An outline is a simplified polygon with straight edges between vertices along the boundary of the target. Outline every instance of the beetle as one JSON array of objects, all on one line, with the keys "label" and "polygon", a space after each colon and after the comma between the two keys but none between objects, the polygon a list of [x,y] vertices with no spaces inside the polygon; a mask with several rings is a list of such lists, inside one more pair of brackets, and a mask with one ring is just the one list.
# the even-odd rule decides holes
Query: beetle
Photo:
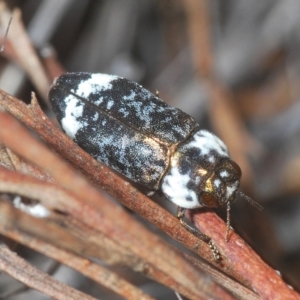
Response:
[{"label": "beetle", "polygon": [[208,207],[212,208],[227,205],[227,227],[226,240],[230,229],[229,214],[230,206],[236,197],[240,183],[241,169],[230,157],[226,145],[215,135],[205,130],[200,129],[196,121],[190,116],[179,109],[170,106],[137,83],[118,76],[96,73],[97,74],[79,72],[64,74],[57,78],[49,92],[49,99],[58,120],[66,134],[71,138],[82,148],[92,156],[135,182],[153,191],[161,190],[165,196],[179,207],[177,216],[184,227],[204,241],[209,244],[216,259],[220,257],[218,251],[209,237],[201,233],[187,224],[183,220],[186,209],[192,209],[200,207]]}]

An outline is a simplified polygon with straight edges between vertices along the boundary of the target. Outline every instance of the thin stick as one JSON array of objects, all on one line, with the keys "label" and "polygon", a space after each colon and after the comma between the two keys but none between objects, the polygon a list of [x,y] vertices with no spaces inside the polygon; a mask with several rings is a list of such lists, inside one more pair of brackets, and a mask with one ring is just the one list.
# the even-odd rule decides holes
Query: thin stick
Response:
[{"label": "thin stick", "polygon": [[90,300],[96,299],[72,288],[64,284],[57,281],[50,276],[35,268],[29,264],[15,253],[9,250],[8,247],[1,243],[0,248],[0,269],[25,284],[55,299],[65,299],[82,300],[80,299]]},{"label": "thin stick", "polygon": [[4,37],[2,44],[0,48],[0,52],[3,52],[7,39],[8,33],[12,20],[13,17],[11,15],[11,17],[8,24]]}]

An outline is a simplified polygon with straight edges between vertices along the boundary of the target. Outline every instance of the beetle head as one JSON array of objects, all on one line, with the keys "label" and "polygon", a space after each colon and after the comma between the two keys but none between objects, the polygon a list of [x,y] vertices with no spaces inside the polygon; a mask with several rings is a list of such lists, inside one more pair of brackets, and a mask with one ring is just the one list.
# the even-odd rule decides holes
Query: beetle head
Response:
[{"label": "beetle head", "polygon": [[239,166],[233,161],[227,158],[222,160],[215,166],[214,171],[209,174],[207,178],[201,186],[200,196],[202,201],[205,206],[212,207],[216,207],[226,205],[227,216],[226,241],[228,241],[228,236],[230,228],[230,206],[232,202],[236,199],[237,194],[243,197],[253,206],[262,211],[262,206],[261,206],[251,198],[238,190],[240,182],[241,174],[241,170]]},{"label": "beetle head", "polygon": [[[224,158],[217,163],[214,168],[213,171],[209,172],[203,169],[200,169],[199,172],[203,177],[204,174],[206,178],[200,186],[199,195],[203,204],[208,207],[215,207],[222,206],[228,203],[230,203],[235,200],[236,193],[239,187],[241,175],[241,170],[239,166],[233,161],[228,158]],[[206,176],[205,171],[207,174]]]}]

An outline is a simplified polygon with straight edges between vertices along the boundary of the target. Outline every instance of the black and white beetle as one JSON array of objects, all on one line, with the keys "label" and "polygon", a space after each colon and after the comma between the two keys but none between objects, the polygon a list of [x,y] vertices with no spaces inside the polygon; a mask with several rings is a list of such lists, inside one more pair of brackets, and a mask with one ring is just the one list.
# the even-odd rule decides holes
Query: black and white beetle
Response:
[{"label": "black and white beetle", "polygon": [[227,148],[221,140],[210,132],[201,129],[193,118],[180,110],[170,106],[138,84],[120,77],[104,74],[78,73],[67,73],[56,79],[49,93],[49,98],[57,118],[66,134],[93,157],[119,172],[133,181],[146,187],[151,190],[161,190],[167,198],[178,206],[178,217],[183,225],[190,231],[209,244],[217,260],[219,255],[210,238],[186,224],[183,219],[186,210],[201,207],[216,207],[227,205],[227,237],[230,226],[229,219],[230,204],[235,199],[240,183],[241,171],[238,165],[230,159]]}]

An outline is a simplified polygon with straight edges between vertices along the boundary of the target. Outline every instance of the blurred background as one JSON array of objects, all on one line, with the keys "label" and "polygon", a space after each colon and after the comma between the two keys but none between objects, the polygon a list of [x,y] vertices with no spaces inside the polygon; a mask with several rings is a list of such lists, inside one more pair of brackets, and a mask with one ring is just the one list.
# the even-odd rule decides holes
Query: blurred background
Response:
[{"label": "blurred background", "polygon": [[[12,0],[7,3],[10,8],[19,7],[25,27],[35,48],[49,69],[49,82],[63,71],[74,71],[99,72],[119,75],[140,83],[152,92],[159,91],[160,98],[171,105],[181,109],[194,117],[202,128],[212,131],[225,141],[233,157],[240,165],[243,171],[242,190],[263,206],[264,211],[258,211],[241,197],[233,204],[231,221],[233,228],[274,268],[280,271],[284,279],[296,289],[300,290],[300,47],[300,2],[296,0],[227,0],[194,1],[190,0],[105,0],[100,1],[82,0]],[[7,55],[5,50],[0,58],[0,88],[29,103],[31,91],[38,91],[22,67]],[[106,299],[119,299],[108,291],[94,286],[78,274],[73,276],[68,268],[59,268],[56,276],[82,289]],[[144,290],[155,287],[157,299],[177,299],[169,291],[143,278],[132,280]],[[34,260],[36,264],[49,264],[44,258],[19,246],[17,251]],[[2,273],[0,277],[0,292],[4,295],[7,289],[11,289],[14,280]],[[12,296],[6,299],[30,299],[35,299],[45,299],[33,291]],[[174,206],[164,201],[163,205],[175,211]],[[49,65],[49,59],[54,57],[56,62]],[[224,211],[219,208],[218,213],[224,217]],[[119,273],[126,272],[119,267]],[[2,26],[2,36],[6,29]],[[38,98],[44,97],[40,91]],[[51,114],[45,105],[46,113]]]}]

